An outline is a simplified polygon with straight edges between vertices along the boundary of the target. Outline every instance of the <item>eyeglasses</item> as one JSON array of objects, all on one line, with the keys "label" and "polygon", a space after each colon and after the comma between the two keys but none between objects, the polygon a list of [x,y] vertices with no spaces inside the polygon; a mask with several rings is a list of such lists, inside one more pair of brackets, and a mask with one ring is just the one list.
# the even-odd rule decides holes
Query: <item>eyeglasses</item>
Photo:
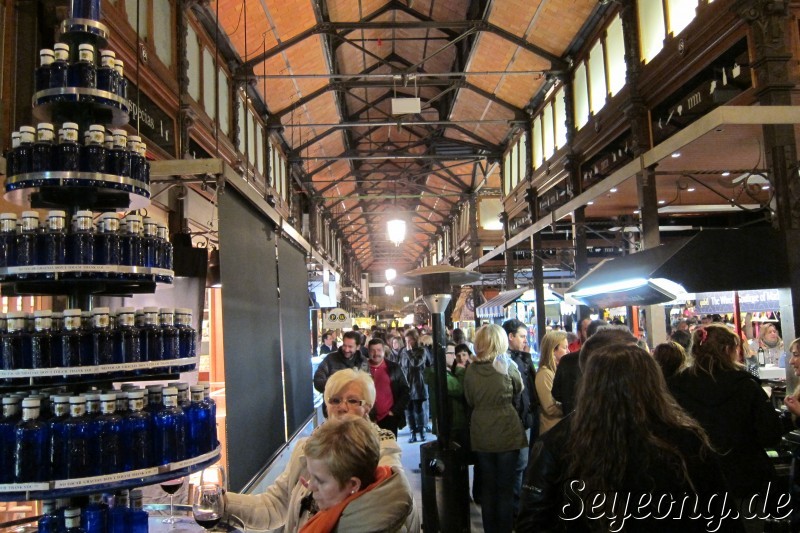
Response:
[{"label": "eyeglasses", "polygon": [[328,401],[331,405],[335,405],[337,406],[345,402],[349,407],[365,406],[364,405],[367,401],[363,400],[352,398],[345,399],[339,398],[329,398]]}]

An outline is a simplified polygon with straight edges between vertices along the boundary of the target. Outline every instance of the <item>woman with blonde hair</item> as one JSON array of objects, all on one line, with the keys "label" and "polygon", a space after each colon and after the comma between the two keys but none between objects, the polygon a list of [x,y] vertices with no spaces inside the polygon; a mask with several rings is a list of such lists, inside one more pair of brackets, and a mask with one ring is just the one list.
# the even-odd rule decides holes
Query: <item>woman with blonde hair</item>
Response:
[{"label": "woman with blonde hair", "polygon": [[504,330],[498,325],[491,324],[480,327],[475,336],[476,359],[466,370],[464,380],[464,393],[468,404],[472,408],[470,433],[472,448],[476,453],[481,474],[481,512],[484,531],[488,533],[503,533],[512,531],[514,519],[513,497],[514,491],[512,480],[516,479],[515,471],[520,450],[529,444],[519,417],[513,405],[513,397],[523,391],[522,379],[518,370],[506,353],[508,348],[508,338]]},{"label": "woman with blonde hair", "polygon": [[552,397],[552,386],[557,365],[562,356],[569,353],[567,334],[562,331],[548,331],[542,340],[540,355],[540,364],[535,379],[536,392],[539,399],[540,408],[539,421],[539,435],[543,434],[549,430],[563,418],[561,404]]}]

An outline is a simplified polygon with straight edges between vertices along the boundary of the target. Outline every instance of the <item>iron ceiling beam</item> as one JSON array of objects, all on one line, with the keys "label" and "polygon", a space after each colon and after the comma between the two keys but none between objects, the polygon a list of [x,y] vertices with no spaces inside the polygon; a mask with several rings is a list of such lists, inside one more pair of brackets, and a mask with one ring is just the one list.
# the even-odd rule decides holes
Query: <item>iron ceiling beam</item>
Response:
[{"label": "iron ceiling beam", "polygon": [[348,128],[379,126],[401,126],[405,125],[434,126],[452,126],[464,124],[501,125],[510,126],[516,124],[522,124],[526,122],[525,120],[506,119],[473,119],[418,121],[412,121],[400,119],[394,121],[372,121],[356,122],[334,123],[310,123],[282,124],[286,128],[335,128],[339,129]]},{"label": "iron ceiling beam", "polygon": [[494,154],[445,155],[429,154],[397,153],[366,155],[348,153],[343,155],[331,156],[319,156],[297,157],[289,159],[290,164],[303,161],[346,161],[369,160],[390,160],[394,159],[415,160],[444,160],[451,161],[455,160],[474,161],[497,155]]}]

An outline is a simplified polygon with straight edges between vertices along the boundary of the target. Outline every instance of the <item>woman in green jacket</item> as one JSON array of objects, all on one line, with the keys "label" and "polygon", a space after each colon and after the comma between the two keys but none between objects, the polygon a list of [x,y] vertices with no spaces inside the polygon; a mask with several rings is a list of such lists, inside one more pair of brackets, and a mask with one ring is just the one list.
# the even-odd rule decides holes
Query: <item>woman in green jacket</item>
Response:
[{"label": "woman in green jacket", "polygon": [[[447,394],[449,401],[451,418],[450,422],[451,438],[463,448],[468,448],[468,420],[466,414],[463,387],[463,380],[466,368],[455,364],[455,346],[452,342],[447,344],[446,351],[446,373]],[[428,386],[431,416],[433,427],[433,433],[438,436],[438,421],[436,393],[436,374],[433,366],[425,368],[425,382]]]}]

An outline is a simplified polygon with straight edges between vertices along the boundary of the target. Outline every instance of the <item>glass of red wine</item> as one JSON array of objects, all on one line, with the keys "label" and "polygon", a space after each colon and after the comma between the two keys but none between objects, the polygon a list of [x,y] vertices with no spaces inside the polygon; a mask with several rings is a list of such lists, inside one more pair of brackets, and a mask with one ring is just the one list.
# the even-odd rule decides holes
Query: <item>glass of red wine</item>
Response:
[{"label": "glass of red wine", "polygon": [[181,487],[183,483],[183,478],[176,478],[178,479],[166,480],[160,484],[161,489],[170,495],[170,516],[162,521],[162,523],[169,524],[179,523],[180,519],[174,516],[174,495]]},{"label": "glass of red wine", "polygon": [[224,495],[222,487],[216,484],[202,484],[195,490],[195,497],[192,509],[194,518],[198,525],[209,531],[213,529],[219,522],[223,516],[224,512]]}]

